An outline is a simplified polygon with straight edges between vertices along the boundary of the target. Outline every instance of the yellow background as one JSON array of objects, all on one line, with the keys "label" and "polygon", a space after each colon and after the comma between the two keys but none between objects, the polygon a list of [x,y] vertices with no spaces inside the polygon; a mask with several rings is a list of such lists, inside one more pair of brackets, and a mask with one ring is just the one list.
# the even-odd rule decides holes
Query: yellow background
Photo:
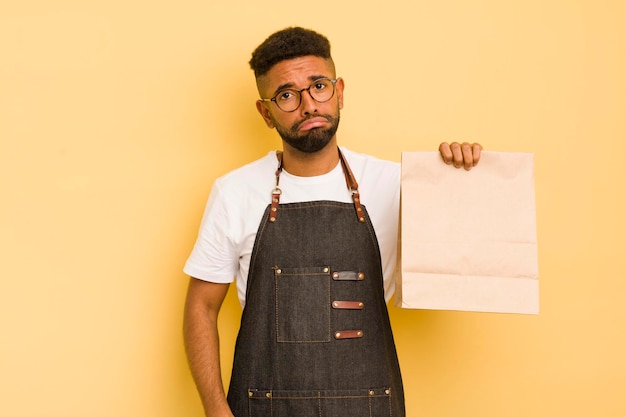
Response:
[{"label": "yellow background", "polygon": [[[530,316],[390,309],[406,388],[408,416],[521,416],[626,416],[626,307],[626,210],[624,161],[626,153],[626,7],[621,0],[329,1],[306,3],[281,0],[267,1],[27,0],[1,3],[0,14],[0,415],[10,417],[76,417],[201,416],[200,404],[187,368],[181,337],[181,312],[187,280],[181,269],[192,245],[213,179],[280,144],[255,111],[255,84],[247,63],[251,51],[271,32],[293,24],[317,29],[331,39],[338,72],[347,81],[339,142],[355,150],[398,161],[402,150],[434,150],[441,140],[479,141],[489,150],[535,153],[541,299],[541,315]],[[227,380],[240,308],[231,290],[221,317],[224,373]]]}]

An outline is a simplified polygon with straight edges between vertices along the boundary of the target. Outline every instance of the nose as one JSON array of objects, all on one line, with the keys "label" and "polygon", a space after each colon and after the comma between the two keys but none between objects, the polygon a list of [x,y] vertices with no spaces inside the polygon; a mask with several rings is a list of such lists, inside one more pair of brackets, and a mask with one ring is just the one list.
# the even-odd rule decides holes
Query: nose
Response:
[{"label": "nose", "polygon": [[301,92],[301,104],[300,109],[303,114],[309,114],[317,112],[317,101],[311,96],[309,87]]}]

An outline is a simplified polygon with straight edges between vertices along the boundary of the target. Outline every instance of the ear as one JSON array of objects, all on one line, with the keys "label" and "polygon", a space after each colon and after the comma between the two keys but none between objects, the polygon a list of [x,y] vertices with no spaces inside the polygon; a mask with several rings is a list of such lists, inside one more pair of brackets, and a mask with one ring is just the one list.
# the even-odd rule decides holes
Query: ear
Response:
[{"label": "ear", "polygon": [[339,109],[343,109],[343,98],[344,84],[344,80],[340,77],[339,77],[336,84],[335,88],[337,96],[338,101]]},{"label": "ear", "polygon": [[256,101],[256,106],[257,110],[264,120],[268,128],[272,129],[275,127],[269,113],[269,110],[263,101],[259,100]]}]

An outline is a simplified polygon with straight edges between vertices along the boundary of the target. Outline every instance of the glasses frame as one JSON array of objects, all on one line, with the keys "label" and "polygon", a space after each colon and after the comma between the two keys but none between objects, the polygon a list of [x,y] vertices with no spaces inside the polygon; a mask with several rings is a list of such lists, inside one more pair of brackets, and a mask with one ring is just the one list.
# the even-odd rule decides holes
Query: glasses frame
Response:
[{"label": "glasses frame", "polygon": [[[270,98],[261,98],[260,101],[265,102],[273,102],[281,111],[290,113],[295,111],[301,106],[302,102],[302,96],[304,91],[307,91],[312,99],[319,103],[324,103],[330,101],[334,97],[336,88],[336,84],[339,79],[331,79],[327,77],[323,77],[312,81],[308,87],[300,89],[290,88],[286,88],[279,91],[274,97]],[[321,101],[317,99],[311,95],[310,90],[315,84],[323,80],[327,80],[331,82],[333,90],[331,96],[327,100]],[[281,108],[277,101],[277,97],[286,91],[292,91],[298,93],[299,101],[297,106],[292,110],[285,110]]]}]

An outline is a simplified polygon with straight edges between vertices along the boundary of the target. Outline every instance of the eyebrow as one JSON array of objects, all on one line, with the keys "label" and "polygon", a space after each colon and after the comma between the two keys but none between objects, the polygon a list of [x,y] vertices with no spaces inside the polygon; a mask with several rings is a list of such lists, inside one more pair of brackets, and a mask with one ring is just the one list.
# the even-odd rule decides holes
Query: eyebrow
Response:
[{"label": "eyebrow", "polygon": [[[276,90],[273,92],[274,96],[280,92],[281,91],[287,89],[295,89],[295,84],[291,82],[290,82],[278,86]],[[324,75],[312,75],[308,77],[308,78],[311,83],[315,81],[320,79],[325,78],[331,79],[331,77]]]}]

